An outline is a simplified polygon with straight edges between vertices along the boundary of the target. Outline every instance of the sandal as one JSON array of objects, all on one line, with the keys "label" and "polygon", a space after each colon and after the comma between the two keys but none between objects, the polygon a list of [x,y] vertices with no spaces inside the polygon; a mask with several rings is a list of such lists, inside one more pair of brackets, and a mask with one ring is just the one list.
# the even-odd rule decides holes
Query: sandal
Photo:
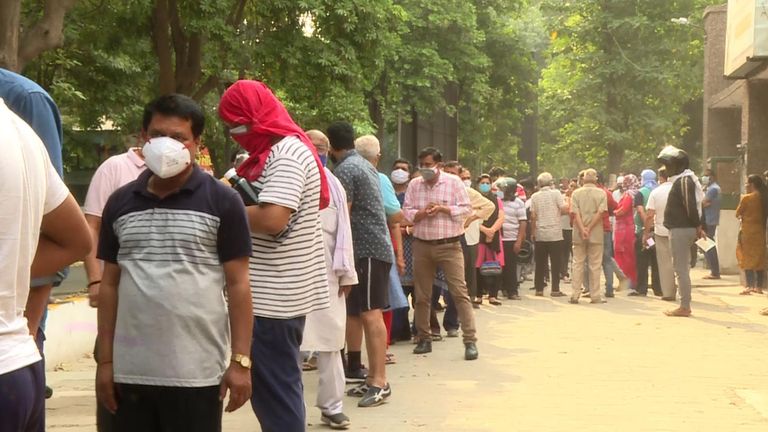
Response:
[{"label": "sandal", "polygon": [[759,313],[759,314],[764,316],[768,316],[768,308],[764,308],[766,309],[762,309]]},{"label": "sandal", "polygon": [[678,308],[673,310],[667,311],[664,312],[665,315],[671,317],[690,317],[691,315],[691,310],[689,309]]},{"label": "sandal", "polygon": [[751,295],[751,294],[753,291],[753,289],[751,288],[747,288],[745,289],[738,294],[741,295]]},{"label": "sandal", "polygon": [[502,305],[502,302],[495,298],[491,297],[490,299],[489,297],[489,302],[491,305],[498,306]]},{"label": "sandal", "polygon": [[763,288],[754,288],[750,291],[753,293],[763,295],[761,294],[765,294],[764,293],[762,289]]},{"label": "sandal", "polygon": [[388,352],[387,351],[386,356],[385,364],[388,365],[396,364],[397,363],[395,357],[396,356],[392,353]]}]

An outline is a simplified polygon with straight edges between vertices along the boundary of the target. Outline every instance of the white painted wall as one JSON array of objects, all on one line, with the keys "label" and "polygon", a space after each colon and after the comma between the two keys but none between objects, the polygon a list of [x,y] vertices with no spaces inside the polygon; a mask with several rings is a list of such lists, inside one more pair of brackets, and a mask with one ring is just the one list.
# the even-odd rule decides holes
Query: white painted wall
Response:
[{"label": "white painted wall", "polygon": [[722,274],[738,274],[739,270],[738,263],[736,259],[736,250],[739,228],[739,222],[735,216],[735,210],[722,210],[720,214],[720,224],[717,231],[716,239],[718,250],[718,256]]},{"label": "white painted wall", "polygon": [[46,369],[51,370],[60,363],[71,363],[85,355],[93,352],[94,344],[97,331],[96,309],[89,306],[87,297],[79,297],[70,302],[59,304],[53,304],[49,305],[48,315],[45,333],[47,338],[45,344]]}]

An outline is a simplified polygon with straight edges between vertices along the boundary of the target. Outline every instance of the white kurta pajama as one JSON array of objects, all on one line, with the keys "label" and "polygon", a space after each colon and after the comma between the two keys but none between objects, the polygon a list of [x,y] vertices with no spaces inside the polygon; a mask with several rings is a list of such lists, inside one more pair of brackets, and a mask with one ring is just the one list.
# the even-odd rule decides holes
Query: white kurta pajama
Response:
[{"label": "white kurta pajama", "polygon": [[346,193],[337,178],[326,169],[332,199],[330,205],[320,213],[323,230],[328,279],[330,307],[307,314],[301,351],[317,352],[319,381],[317,401],[316,406],[327,416],[342,413],[342,403],[345,387],[345,376],[340,352],[345,343],[346,319],[346,304],[344,295],[339,296],[340,286],[352,286],[359,282],[355,271],[351,229],[347,209]]}]

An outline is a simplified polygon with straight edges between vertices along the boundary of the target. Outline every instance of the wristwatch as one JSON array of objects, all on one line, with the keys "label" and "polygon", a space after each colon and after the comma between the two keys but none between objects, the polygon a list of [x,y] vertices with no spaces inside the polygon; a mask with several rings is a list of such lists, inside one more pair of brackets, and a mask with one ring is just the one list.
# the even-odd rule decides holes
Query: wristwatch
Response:
[{"label": "wristwatch", "polygon": [[244,368],[249,369],[251,369],[252,363],[251,359],[247,356],[242,354],[234,354],[231,360]]}]

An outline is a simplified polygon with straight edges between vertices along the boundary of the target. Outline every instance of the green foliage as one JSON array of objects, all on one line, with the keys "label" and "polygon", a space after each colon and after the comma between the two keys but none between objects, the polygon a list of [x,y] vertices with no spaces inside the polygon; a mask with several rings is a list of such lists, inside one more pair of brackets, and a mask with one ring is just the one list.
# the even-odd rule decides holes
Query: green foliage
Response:
[{"label": "green foliage", "polygon": [[671,18],[700,16],[707,2],[698,0],[664,1],[588,0],[568,2],[553,0],[542,2],[549,17],[549,28],[552,36],[539,90],[542,119],[543,145],[541,162],[544,168],[570,175],[587,165],[613,172],[639,169],[651,165],[659,148],[666,144],[678,144],[687,130],[687,117],[683,111],[683,106],[701,95],[703,31],[693,17],[694,25],[686,27],[673,24]]}]

